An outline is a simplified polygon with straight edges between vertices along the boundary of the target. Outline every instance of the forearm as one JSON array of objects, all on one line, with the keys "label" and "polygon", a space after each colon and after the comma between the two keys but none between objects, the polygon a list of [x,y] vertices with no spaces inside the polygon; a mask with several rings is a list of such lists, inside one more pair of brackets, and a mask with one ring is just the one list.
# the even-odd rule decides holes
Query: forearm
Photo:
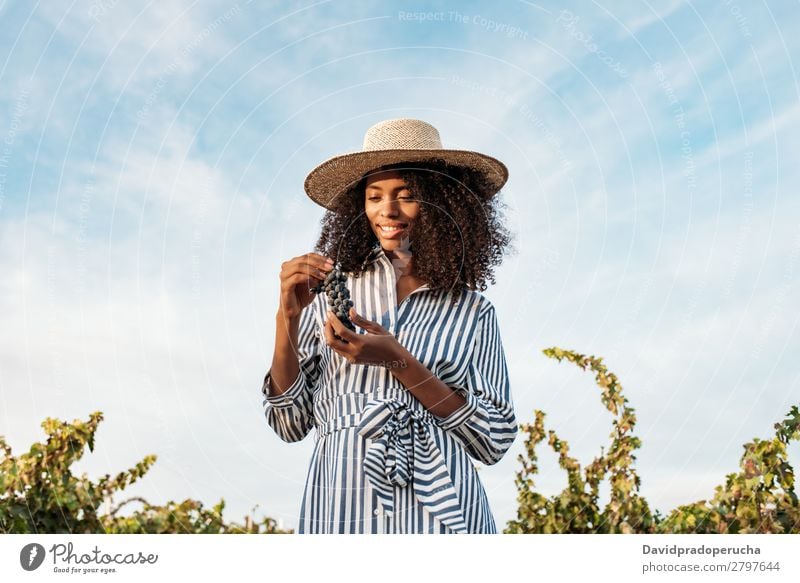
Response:
[{"label": "forearm", "polygon": [[269,397],[278,396],[287,390],[296,379],[300,371],[298,353],[298,336],[300,317],[286,318],[280,311],[276,316],[276,331],[275,346],[271,370],[271,382],[269,388]]},{"label": "forearm", "polygon": [[423,405],[429,412],[439,417],[445,418],[465,404],[466,399],[443,382],[418,360],[405,348],[405,347],[399,345],[396,362],[402,363],[402,366],[394,366],[390,369],[392,373]]}]

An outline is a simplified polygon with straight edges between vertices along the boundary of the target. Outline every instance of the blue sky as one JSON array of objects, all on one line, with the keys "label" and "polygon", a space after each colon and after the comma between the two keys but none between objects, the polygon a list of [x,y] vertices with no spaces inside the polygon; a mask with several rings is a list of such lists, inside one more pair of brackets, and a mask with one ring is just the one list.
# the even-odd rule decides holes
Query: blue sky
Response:
[{"label": "blue sky", "polygon": [[[160,458],[146,478],[129,490],[156,503],[192,497],[211,504],[225,497],[227,518],[238,520],[254,506],[294,528],[313,437],[292,445],[281,442],[264,421],[259,388],[272,354],[280,262],[312,249],[323,212],[302,191],[304,176],[328,156],[360,149],[365,128],[385,118],[416,116],[439,127],[445,146],[495,154],[510,167],[510,180],[501,195],[518,252],[507,257],[486,295],[497,307],[519,421],[530,422],[538,408],[583,464],[607,445],[612,424],[590,375],[543,357],[541,349],[553,345],[603,357],[638,414],[636,433],[644,442],[637,461],[644,496],[662,512],[711,495],[737,465],[743,442],[772,435],[772,425],[800,400],[798,309],[800,206],[797,195],[800,114],[796,4],[727,2],[501,3],[299,2],[133,3],[98,0],[92,3],[0,3],[0,305],[0,430],[17,452],[42,436],[39,424],[46,416],[86,419],[94,409],[105,412],[95,449],[80,464],[92,476],[121,471],[153,452]],[[499,527],[516,515],[514,476],[523,444],[521,436],[501,463],[480,469]],[[541,449],[540,492],[557,494],[567,483],[551,452]]]}]

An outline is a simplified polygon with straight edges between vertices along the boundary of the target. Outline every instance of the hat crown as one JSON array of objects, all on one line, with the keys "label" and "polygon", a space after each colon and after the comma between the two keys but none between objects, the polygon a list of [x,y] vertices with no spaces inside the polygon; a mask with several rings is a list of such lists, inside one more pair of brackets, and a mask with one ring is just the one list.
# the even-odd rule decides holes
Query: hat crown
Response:
[{"label": "hat crown", "polygon": [[307,175],[304,184],[305,191],[313,201],[329,210],[338,209],[334,202],[337,198],[356,186],[366,175],[386,166],[401,164],[434,161],[450,166],[467,168],[482,175],[486,181],[486,187],[482,195],[487,198],[496,195],[508,179],[508,170],[502,162],[491,156],[470,150],[444,149],[438,130],[430,124],[421,120],[408,118],[397,118],[382,121],[373,125],[366,131],[362,150],[334,156],[320,164]]},{"label": "hat crown", "polygon": [[443,149],[442,143],[438,130],[433,126],[421,120],[406,118],[400,118],[382,121],[370,127],[366,132],[363,144],[363,151],[391,150],[395,149],[426,150]]}]

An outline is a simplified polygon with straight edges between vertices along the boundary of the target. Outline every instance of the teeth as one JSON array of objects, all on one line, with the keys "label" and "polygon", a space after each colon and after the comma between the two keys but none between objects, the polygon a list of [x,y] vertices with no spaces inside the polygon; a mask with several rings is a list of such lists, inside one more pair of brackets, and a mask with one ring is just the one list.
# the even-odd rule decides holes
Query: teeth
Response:
[{"label": "teeth", "polygon": [[381,226],[381,229],[385,231],[393,231],[400,230],[404,227],[391,227]]}]

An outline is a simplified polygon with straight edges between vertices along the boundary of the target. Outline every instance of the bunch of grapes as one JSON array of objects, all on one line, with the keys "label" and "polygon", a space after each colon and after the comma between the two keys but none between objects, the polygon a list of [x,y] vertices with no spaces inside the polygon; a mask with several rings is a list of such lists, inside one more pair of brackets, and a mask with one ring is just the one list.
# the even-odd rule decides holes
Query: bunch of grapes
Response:
[{"label": "bunch of grapes", "polygon": [[[328,299],[328,304],[332,310],[342,323],[349,329],[355,333],[356,329],[349,317],[349,310],[353,303],[350,298],[350,293],[346,286],[347,277],[341,272],[341,264],[337,263],[334,268],[319,285],[311,288],[311,292],[318,293],[326,292]],[[343,339],[336,334],[333,334],[339,339]]]}]

